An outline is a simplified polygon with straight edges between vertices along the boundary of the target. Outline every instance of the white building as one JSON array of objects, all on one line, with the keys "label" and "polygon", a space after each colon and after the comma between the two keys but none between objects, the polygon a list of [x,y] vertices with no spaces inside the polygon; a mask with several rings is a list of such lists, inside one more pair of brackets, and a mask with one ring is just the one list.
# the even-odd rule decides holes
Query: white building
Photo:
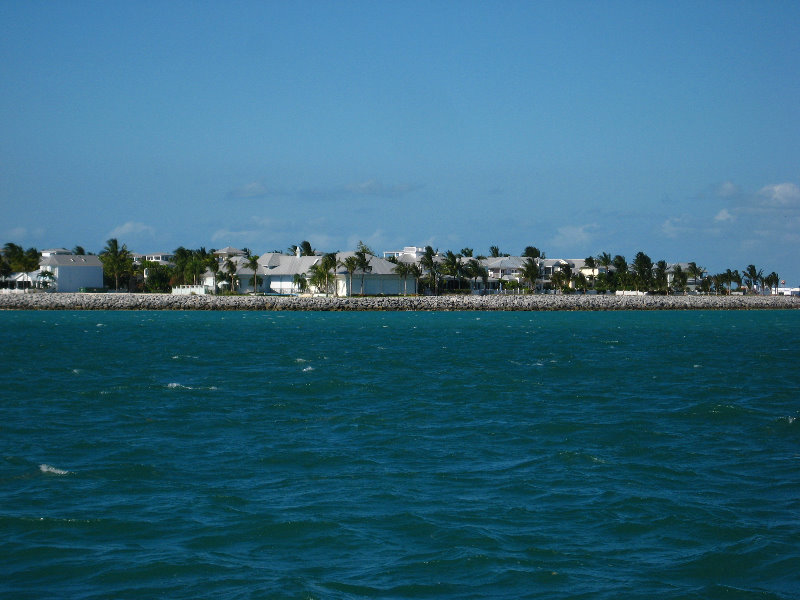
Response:
[{"label": "white building", "polygon": [[94,255],[79,255],[56,253],[47,250],[47,255],[43,252],[39,270],[33,277],[43,282],[50,279],[42,276],[45,271],[52,274],[51,290],[61,292],[76,292],[84,288],[103,288],[103,267],[98,257]]},{"label": "white building", "polygon": [[[363,273],[357,270],[351,276],[343,266],[343,261],[356,253],[346,252],[336,254],[337,267],[330,275],[331,286],[337,296],[358,295],[362,293],[362,274],[363,276],[363,294],[368,295],[396,295],[416,293],[416,282],[411,276],[404,281],[394,270],[395,264],[378,257],[370,256],[370,269]],[[301,276],[310,281],[312,268],[324,259],[321,255],[309,256],[285,255],[271,252],[262,254],[258,260],[259,285],[255,291],[276,294],[299,294],[303,289],[296,279]],[[235,290],[244,293],[253,293],[252,282],[253,273],[242,256],[234,256],[230,258],[237,266],[234,280]],[[230,276],[224,268],[217,277],[217,287],[223,289],[230,287]],[[204,285],[213,288],[214,282],[211,272],[207,271],[203,280]],[[308,286],[306,291],[310,293],[323,293],[323,290]]]}]

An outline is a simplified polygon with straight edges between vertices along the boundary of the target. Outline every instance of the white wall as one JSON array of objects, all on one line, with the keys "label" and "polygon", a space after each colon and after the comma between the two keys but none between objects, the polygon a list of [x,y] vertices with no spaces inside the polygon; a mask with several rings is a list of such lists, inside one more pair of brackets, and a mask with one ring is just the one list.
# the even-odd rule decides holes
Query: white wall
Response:
[{"label": "white wall", "polygon": [[54,275],[56,283],[56,291],[61,292],[78,292],[82,287],[91,288],[103,288],[103,274],[102,267],[82,266],[66,266],[62,265],[57,267],[44,267],[43,270],[50,270]]}]

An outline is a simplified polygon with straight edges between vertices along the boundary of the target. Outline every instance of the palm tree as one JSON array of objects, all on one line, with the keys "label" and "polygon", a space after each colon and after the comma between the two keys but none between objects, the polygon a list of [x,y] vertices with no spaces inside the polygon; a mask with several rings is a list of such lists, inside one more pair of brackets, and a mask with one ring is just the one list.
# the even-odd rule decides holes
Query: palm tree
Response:
[{"label": "palm tree", "polygon": [[580,271],[575,278],[575,284],[576,288],[580,289],[586,294],[588,286],[588,281],[585,275]]},{"label": "palm tree", "polygon": [[431,287],[434,291],[434,295],[438,295],[438,265],[435,259],[436,253],[431,246],[426,246],[423,256],[420,259],[420,266],[428,271],[430,280]]},{"label": "palm tree", "polygon": [[668,281],[667,270],[668,266],[665,260],[660,260],[655,264],[654,286],[657,291],[668,293]]},{"label": "palm tree", "polygon": [[712,276],[711,278],[713,282],[715,293],[717,295],[719,295],[721,290],[724,291],[725,283],[725,277],[724,273],[719,273]]},{"label": "palm tree", "polygon": [[186,283],[186,276],[188,272],[188,268],[187,268],[192,256],[192,251],[182,246],[180,246],[173,251],[173,262],[175,266],[176,282],[178,285]]},{"label": "palm tree", "polygon": [[132,267],[132,261],[130,253],[124,243],[120,249],[117,238],[111,238],[107,242],[99,257],[103,265],[104,271],[115,280],[115,290],[119,291],[119,280],[121,276],[129,273]]},{"label": "palm tree", "polygon": [[48,289],[52,285],[55,280],[55,276],[51,271],[47,270],[43,270],[39,273],[38,277],[40,284],[43,289]]},{"label": "palm tree", "polygon": [[774,271],[767,275],[764,279],[764,285],[768,286],[772,293],[777,294],[778,288],[780,284],[780,279],[778,274]]},{"label": "palm tree", "polygon": [[217,279],[220,272],[220,266],[218,260],[212,254],[206,261],[206,266],[211,272],[213,279],[213,293],[216,294],[217,292]]},{"label": "palm tree", "polygon": [[235,288],[235,284],[236,274],[238,267],[237,263],[233,259],[232,257],[228,257],[225,261],[224,268],[230,279],[230,292],[233,292]]},{"label": "palm tree", "polygon": [[528,282],[531,293],[535,291],[536,280],[539,276],[539,266],[538,259],[534,257],[529,257],[523,262],[521,274],[523,279]]},{"label": "palm tree", "polygon": [[612,261],[612,265],[614,268],[614,278],[616,287],[625,289],[628,286],[629,280],[628,264],[624,256],[620,255],[615,255]]},{"label": "palm tree", "polygon": [[310,285],[316,288],[318,292],[327,294],[329,292],[328,283],[328,279],[329,273],[321,259],[312,265],[309,270],[309,276],[308,281]]},{"label": "palm tree", "polygon": [[318,264],[324,277],[325,294],[330,293],[329,277],[332,271],[336,269],[338,262],[337,263],[336,253],[325,253],[322,257]]},{"label": "palm tree", "polygon": [[490,246],[490,257],[495,258],[497,258],[501,256],[501,254],[498,246]]},{"label": "palm tree", "polygon": [[259,256],[257,255],[250,255],[246,261],[247,267],[253,272],[253,276],[251,280],[253,288],[253,292],[255,293],[258,291],[259,283],[259,277],[257,271],[259,266],[258,262]]},{"label": "palm tree", "polygon": [[299,244],[300,252],[300,256],[315,256],[316,254],[315,250],[312,247],[309,241],[304,240]]},{"label": "palm tree", "polygon": [[607,274],[609,270],[613,263],[613,260],[609,252],[603,252],[598,254],[596,258],[596,264],[605,268]]},{"label": "palm tree", "polygon": [[453,277],[456,281],[456,287],[460,288],[458,280],[461,271],[461,267],[459,259],[461,257],[449,250],[444,254],[444,259],[441,266],[443,274]]},{"label": "palm tree", "polygon": [[595,276],[595,272],[597,268],[597,264],[593,256],[589,256],[584,259],[584,268],[590,269],[590,273],[588,277],[589,281],[592,286],[594,285]]},{"label": "palm tree", "polygon": [[755,292],[756,287],[763,278],[763,270],[757,268],[752,264],[751,264],[743,271],[742,276],[744,279],[747,286],[751,292]]},{"label": "palm tree", "polygon": [[672,286],[675,291],[679,292],[683,292],[685,288],[688,278],[687,272],[684,272],[680,265],[675,265],[673,271],[673,277]]},{"label": "palm tree", "polygon": [[552,285],[555,290],[563,290],[564,284],[564,278],[565,280],[564,272],[560,270],[555,270],[551,277],[551,281]]},{"label": "palm tree", "polygon": [[3,253],[0,251],[0,278],[4,279],[13,272],[10,264]]},{"label": "palm tree", "polygon": [[561,271],[563,274],[563,278],[564,286],[565,290],[568,290],[572,279],[572,265],[566,262],[561,265]]},{"label": "palm tree", "polygon": [[75,255],[85,255],[86,253],[85,249],[81,246],[77,245],[73,248],[72,253]]},{"label": "palm tree", "polygon": [[308,288],[308,281],[305,274],[301,273],[296,273],[293,277],[293,282],[297,288],[300,293],[305,293]]},{"label": "palm tree", "polygon": [[419,282],[422,276],[422,270],[419,264],[415,263],[411,263],[409,266],[409,275],[414,278],[415,282],[415,289],[417,294],[419,294]]},{"label": "palm tree", "polygon": [[470,258],[462,267],[462,275],[469,280],[470,291],[473,291],[475,286],[474,282],[477,277],[475,274],[475,265],[477,262],[474,258]]},{"label": "palm tree", "polygon": [[12,242],[9,242],[4,245],[3,254],[10,267],[12,272],[24,272],[24,258],[25,252],[22,247]]},{"label": "palm tree", "polygon": [[373,267],[370,264],[370,258],[373,254],[372,250],[362,242],[360,240],[354,256],[357,258],[358,268],[361,272],[361,295],[364,296],[364,280],[366,273],[371,272]]},{"label": "palm tree", "polygon": [[652,281],[653,265],[652,261],[648,255],[641,251],[636,254],[633,265],[634,276],[635,276],[634,280],[637,291],[641,288],[645,291],[649,290]]},{"label": "palm tree", "polygon": [[186,265],[186,273],[191,278],[193,286],[198,284],[198,279],[204,275],[207,267],[207,257],[205,257],[198,251],[192,251],[191,256]]},{"label": "palm tree", "polygon": [[407,295],[407,278],[410,273],[410,263],[397,262],[393,268],[393,272],[403,279],[404,285],[404,295]]},{"label": "palm tree", "polygon": [[523,252],[521,256],[528,258],[544,258],[543,253],[539,249],[534,246],[527,246]]},{"label": "palm tree", "polygon": [[468,247],[467,247],[460,249],[460,254],[464,257],[468,258],[472,258],[473,256],[473,249]]},{"label": "palm tree", "polygon": [[348,257],[343,261],[343,265],[348,274],[349,282],[348,295],[352,295],[352,277],[354,273],[359,267],[359,262],[357,256],[353,255]]},{"label": "palm tree", "polygon": [[41,259],[41,255],[36,248],[32,247],[26,250],[23,257],[23,272],[29,273],[37,270],[39,263]]},{"label": "palm tree", "polygon": [[696,262],[690,262],[688,265],[687,271],[689,275],[693,280],[696,289],[702,285],[703,274],[705,271],[703,267],[697,265]]}]

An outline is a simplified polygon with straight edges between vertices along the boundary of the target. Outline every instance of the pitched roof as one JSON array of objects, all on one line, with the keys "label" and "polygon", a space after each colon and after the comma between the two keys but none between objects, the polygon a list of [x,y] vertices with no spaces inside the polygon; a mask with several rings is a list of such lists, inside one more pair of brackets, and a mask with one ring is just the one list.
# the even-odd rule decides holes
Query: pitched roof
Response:
[{"label": "pitched roof", "polygon": [[508,256],[504,257],[488,258],[481,262],[488,268],[495,269],[521,269],[524,263],[527,259],[526,257],[512,256]]},{"label": "pitched roof", "polygon": [[323,258],[319,256],[281,256],[279,263],[275,266],[268,269],[267,273],[272,276],[284,275],[307,274],[311,267]]},{"label": "pitched roof", "polygon": [[269,268],[277,267],[281,263],[282,259],[288,256],[280,253],[274,252],[269,252],[263,254],[259,257],[258,262],[261,266]]},{"label": "pitched roof", "polygon": [[[385,259],[373,255],[369,255],[369,265],[372,269],[367,274],[378,275],[394,275],[395,264]],[[349,257],[357,255],[355,252],[341,252],[337,254],[337,261],[342,262]],[[348,271],[342,266],[338,266],[336,272],[337,274],[346,275]],[[360,273],[360,271],[356,271],[356,273]]]},{"label": "pitched roof", "polygon": [[45,266],[58,267],[62,266],[91,267],[98,267],[102,268],[102,263],[96,255],[62,255],[56,254],[41,259],[40,266]]},{"label": "pitched roof", "polygon": [[218,250],[213,253],[215,255],[244,255],[244,251],[240,250],[229,246]]}]

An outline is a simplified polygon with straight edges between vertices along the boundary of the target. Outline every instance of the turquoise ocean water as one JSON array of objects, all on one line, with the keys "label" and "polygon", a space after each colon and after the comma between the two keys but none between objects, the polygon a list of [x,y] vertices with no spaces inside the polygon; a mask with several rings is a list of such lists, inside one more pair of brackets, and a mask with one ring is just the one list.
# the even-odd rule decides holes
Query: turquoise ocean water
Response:
[{"label": "turquoise ocean water", "polygon": [[715,598],[800,598],[800,311],[527,313],[0,312],[0,373],[0,597],[7,598]]}]

